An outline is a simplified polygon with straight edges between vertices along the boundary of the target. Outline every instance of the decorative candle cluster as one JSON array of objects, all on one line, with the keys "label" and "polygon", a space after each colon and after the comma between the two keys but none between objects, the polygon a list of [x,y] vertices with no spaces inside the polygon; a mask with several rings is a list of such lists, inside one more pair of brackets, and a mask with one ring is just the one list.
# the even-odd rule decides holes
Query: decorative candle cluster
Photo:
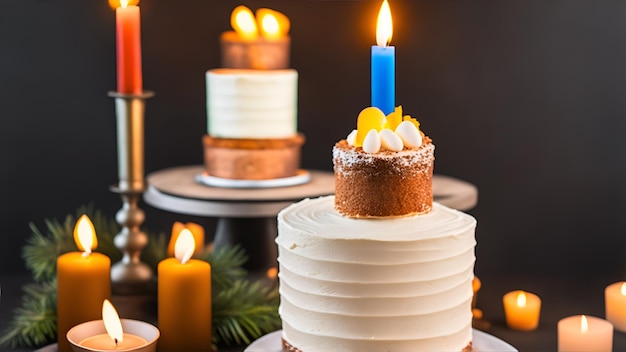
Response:
[{"label": "decorative candle cluster", "polygon": [[193,223],[184,224],[176,222],[173,227],[172,244],[175,257],[163,260],[158,267],[158,318],[161,331],[149,324],[120,318],[109,300],[111,294],[110,261],[106,255],[91,252],[98,245],[93,224],[85,214],[76,223],[74,234],[77,247],[82,251],[63,254],[57,260],[58,294],[58,351],[106,351],[111,350],[154,351],[157,339],[161,336],[159,343],[160,349],[166,351],[184,350],[195,351],[211,351],[212,334],[211,297],[211,267],[207,262],[191,259],[197,247],[203,247],[204,231],[201,226]]},{"label": "decorative candle cluster", "polygon": [[265,70],[289,68],[290,39],[288,35],[290,27],[290,21],[285,15],[277,11],[265,8],[261,8],[256,11],[256,15],[244,5],[240,5],[233,10],[231,16],[231,25],[234,30],[225,32],[220,37],[222,57],[222,67],[227,68],[260,69]]},{"label": "decorative candle cluster", "polygon": [[[606,319],[585,315],[570,316],[562,319],[557,323],[558,337],[558,351],[611,351],[613,347],[613,329],[626,333],[626,282],[618,282],[605,287],[605,299]],[[524,291],[519,290],[510,292],[503,296],[503,300],[506,322],[508,327],[515,330],[528,331],[535,330],[538,326],[541,301],[538,296]]]}]

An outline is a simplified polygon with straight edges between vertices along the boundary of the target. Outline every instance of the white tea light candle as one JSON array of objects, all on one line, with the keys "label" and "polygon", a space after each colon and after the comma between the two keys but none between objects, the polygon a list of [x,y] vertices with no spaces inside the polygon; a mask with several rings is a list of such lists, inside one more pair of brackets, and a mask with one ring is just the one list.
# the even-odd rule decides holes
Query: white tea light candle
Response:
[{"label": "white tea light candle", "polygon": [[582,315],[566,317],[558,322],[558,352],[565,352],[589,351],[600,352],[611,352],[613,343],[613,325],[609,322],[603,319],[595,317]]}]

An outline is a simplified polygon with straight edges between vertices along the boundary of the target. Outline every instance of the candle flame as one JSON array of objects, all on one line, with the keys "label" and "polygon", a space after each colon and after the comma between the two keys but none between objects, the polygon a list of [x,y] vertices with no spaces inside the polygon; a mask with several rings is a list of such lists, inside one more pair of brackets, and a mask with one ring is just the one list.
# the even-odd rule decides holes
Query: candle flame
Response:
[{"label": "candle flame", "polygon": [[74,231],[74,239],[78,249],[82,251],[87,254],[91,253],[91,251],[97,247],[97,239],[95,229],[93,224],[87,215],[83,214],[78,220],[75,226]]},{"label": "candle flame", "polygon": [[587,333],[588,329],[588,323],[587,319],[585,315],[582,315],[581,318],[581,332],[583,333]]},{"label": "candle flame", "polygon": [[626,282],[623,282],[621,286],[621,290],[620,291],[622,296],[626,296]]},{"label": "candle flame", "polygon": [[262,32],[267,36],[272,37],[276,36],[279,32],[279,27],[278,22],[275,17],[271,14],[266,14],[261,20],[261,24]]},{"label": "candle flame", "polygon": [[137,5],[141,1],[137,0],[108,0],[108,3],[111,8],[115,10],[116,8],[121,7],[125,7],[133,5]]},{"label": "candle flame", "polygon": [[527,298],[525,293],[524,291],[520,291],[517,296],[517,306],[520,307],[525,307],[527,302]]},{"label": "candle flame", "polygon": [[180,233],[176,241],[175,246],[175,257],[183,264],[187,263],[190,258],[194,252],[195,248],[195,241],[193,235],[189,230],[185,228]]},{"label": "candle flame", "polygon": [[231,25],[240,37],[247,40],[251,40],[255,39],[258,35],[258,30],[255,18],[251,10],[247,7],[243,5],[239,5],[233,10],[231,14]]},{"label": "candle flame", "polygon": [[102,310],[102,316],[106,332],[116,344],[123,342],[123,330],[119,316],[115,308],[109,300],[105,299],[103,303]]},{"label": "candle flame", "polygon": [[278,39],[287,36],[290,29],[290,22],[286,15],[285,15],[280,12],[266,8],[261,8],[256,11],[256,16],[262,36],[269,39]]},{"label": "candle flame", "polygon": [[390,8],[387,0],[384,0],[379,12],[378,16],[376,34],[377,46],[388,46],[391,40],[393,32],[392,18]]},{"label": "candle flame", "polygon": [[167,248],[167,256],[171,257],[175,257],[175,245],[176,241],[182,230],[182,229],[187,228],[191,232],[194,237],[195,241],[195,246],[194,255],[197,255],[201,253],[206,250],[204,247],[205,232],[203,227],[199,224],[190,222],[184,223],[176,221],[173,225],[171,230],[171,234],[170,241]]}]

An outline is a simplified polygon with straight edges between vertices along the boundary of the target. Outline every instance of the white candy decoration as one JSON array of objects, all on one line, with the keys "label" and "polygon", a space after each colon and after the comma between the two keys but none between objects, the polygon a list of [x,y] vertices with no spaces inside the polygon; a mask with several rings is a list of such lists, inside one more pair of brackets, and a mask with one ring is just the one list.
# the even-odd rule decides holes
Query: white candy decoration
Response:
[{"label": "white candy decoration", "polygon": [[357,130],[355,129],[350,132],[346,139],[348,143],[350,146],[354,146],[356,142]]},{"label": "white candy decoration", "polygon": [[396,152],[403,150],[403,142],[401,138],[395,133],[389,129],[382,129],[379,133],[381,144],[384,149]]},{"label": "white candy decoration", "polygon": [[412,122],[408,121],[404,121],[398,125],[395,132],[402,140],[405,146],[412,148],[419,148],[422,144],[422,137],[418,129]]},{"label": "white candy decoration", "polygon": [[378,133],[375,129],[371,129],[368,133],[364,139],[362,147],[365,152],[368,153],[376,153],[380,150],[381,146],[381,141],[380,137]]}]

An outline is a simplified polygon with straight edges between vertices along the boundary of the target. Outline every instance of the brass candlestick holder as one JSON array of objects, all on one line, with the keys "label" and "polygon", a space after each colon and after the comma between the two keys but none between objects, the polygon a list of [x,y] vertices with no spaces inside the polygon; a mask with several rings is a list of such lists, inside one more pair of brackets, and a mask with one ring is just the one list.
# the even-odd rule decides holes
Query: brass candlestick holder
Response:
[{"label": "brass candlestick holder", "polygon": [[119,194],[122,200],[122,208],[116,213],[116,221],[123,227],[114,239],[115,246],[122,251],[123,256],[120,262],[114,264],[111,269],[112,288],[115,293],[122,294],[134,294],[149,291],[153,283],[154,276],[150,267],[140,260],[141,252],[147,243],[149,237],[139,228],[145,219],[145,212],[137,205],[145,189],[144,170],[144,114],[145,100],[154,96],[154,92],[145,92],[141,94],[124,94],[116,92],[109,92],[109,96],[115,99],[117,123],[118,170],[119,181],[117,185],[111,187],[112,192]]}]

